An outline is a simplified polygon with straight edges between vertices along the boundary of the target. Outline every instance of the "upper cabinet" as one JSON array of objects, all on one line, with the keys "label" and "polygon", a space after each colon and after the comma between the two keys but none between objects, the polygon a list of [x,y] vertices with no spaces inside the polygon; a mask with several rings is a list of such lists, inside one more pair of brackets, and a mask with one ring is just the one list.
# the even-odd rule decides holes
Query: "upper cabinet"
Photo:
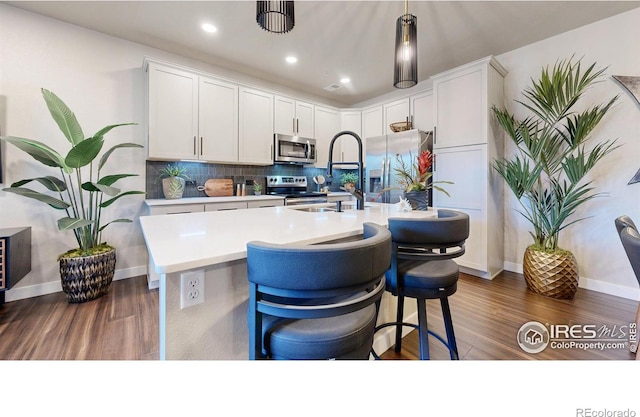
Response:
[{"label": "upper cabinet", "polygon": [[[338,110],[319,106],[315,106],[315,135],[313,136],[316,140],[316,158],[317,158],[315,166],[319,168],[326,168],[328,163],[330,142],[336,134],[340,132],[341,124],[340,112]],[[336,153],[334,150],[334,156]]]},{"label": "upper cabinet", "polygon": [[259,90],[245,87],[240,87],[239,92],[239,160],[244,163],[260,165],[268,165],[273,163],[273,140],[274,124],[273,95],[269,93]]},{"label": "upper cabinet", "polygon": [[382,106],[377,106],[369,108],[362,110],[362,136],[365,141],[369,137],[374,137],[383,135],[385,131],[383,128],[383,111]]},{"label": "upper cabinet", "polygon": [[148,73],[148,155],[149,159],[165,159],[169,160],[186,159],[197,159],[199,154],[198,127],[198,76],[192,73],[150,62],[147,69]]},{"label": "upper cabinet", "polygon": [[[341,131],[350,131],[356,133],[361,138],[363,146],[363,158],[366,153],[365,150],[365,141],[362,132],[362,113],[359,111],[342,111],[340,115],[341,117]],[[339,157],[342,162],[357,162],[359,157],[358,152],[359,150],[357,141],[352,136],[344,136],[339,139],[340,143],[340,149],[341,154]],[[334,146],[334,160],[338,157],[336,154],[337,150]]]},{"label": "upper cabinet", "polygon": [[394,132],[389,128],[392,123],[409,121],[411,120],[410,107],[410,102],[409,98],[406,98],[389,103],[384,104],[383,108],[384,116],[384,132],[386,135]]},{"label": "upper cabinet", "polygon": [[409,99],[410,101],[410,111],[412,119],[412,128],[425,131],[432,131],[434,126],[434,116],[433,118],[434,111],[433,94],[431,90],[411,96]]},{"label": "upper cabinet", "polygon": [[238,88],[233,84],[179,69],[151,62],[148,66],[148,159],[175,160],[201,160],[215,162],[238,162],[238,116],[237,112],[238,100]]},{"label": "upper cabinet", "polygon": [[295,100],[291,98],[276,95],[274,98],[274,131],[277,133],[292,135],[296,135],[301,137],[314,138],[314,105],[310,103]]},{"label": "upper cabinet", "polygon": [[[489,139],[489,127],[490,107],[495,96],[501,95],[502,80],[507,72],[493,59],[484,59],[443,73],[433,77],[433,83],[435,118],[435,125],[436,129],[434,147],[449,147],[487,143]],[[498,85],[501,93],[496,91]]]}]

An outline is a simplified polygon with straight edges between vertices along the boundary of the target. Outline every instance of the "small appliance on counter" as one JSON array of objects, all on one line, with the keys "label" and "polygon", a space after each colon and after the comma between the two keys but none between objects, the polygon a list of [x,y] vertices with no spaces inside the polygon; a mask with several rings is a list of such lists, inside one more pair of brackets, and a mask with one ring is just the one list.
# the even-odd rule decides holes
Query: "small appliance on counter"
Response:
[{"label": "small appliance on counter", "polygon": [[285,205],[295,205],[321,203],[327,203],[328,199],[326,194],[317,192],[307,191],[307,178],[304,176],[266,176],[266,194],[273,195],[284,196]]}]

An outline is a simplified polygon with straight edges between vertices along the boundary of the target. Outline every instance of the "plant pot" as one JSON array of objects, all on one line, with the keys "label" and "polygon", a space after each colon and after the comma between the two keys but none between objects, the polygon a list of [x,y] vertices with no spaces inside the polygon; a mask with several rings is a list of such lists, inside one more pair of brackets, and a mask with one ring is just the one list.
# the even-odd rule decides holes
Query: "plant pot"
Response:
[{"label": "plant pot", "polygon": [[182,198],[186,183],[184,178],[178,177],[171,177],[167,178],[162,178],[162,184],[163,192],[166,199],[178,199]]},{"label": "plant pot", "polygon": [[260,191],[254,191],[254,195],[259,196],[263,193]]},{"label": "plant pot", "polygon": [[428,191],[415,191],[407,192],[403,193],[403,197],[409,202],[413,210],[419,210],[423,211],[428,210],[429,201],[428,200]]},{"label": "plant pot", "polygon": [[572,253],[567,251],[561,254],[548,253],[532,249],[533,248],[529,247],[525,250],[523,264],[523,274],[526,282],[529,289],[536,293],[549,297],[559,299],[572,299],[577,291],[579,278],[576,259]]},{"label": "plant pot", "polygon": [[116,250],[114,248],[107,252],[87,256],[71,257],[62,256],[59,260],[60,272],[62,288],[66,295],[69,303],[82,303],[96,299],[106,294],[112,282],[115,270],[116,260]]}]

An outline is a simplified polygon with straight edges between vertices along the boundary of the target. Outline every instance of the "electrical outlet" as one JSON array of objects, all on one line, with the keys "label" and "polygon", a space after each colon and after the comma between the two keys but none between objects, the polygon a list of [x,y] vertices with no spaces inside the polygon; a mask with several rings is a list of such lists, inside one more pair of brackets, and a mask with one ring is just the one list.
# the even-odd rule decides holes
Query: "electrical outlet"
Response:
[{"label": "electrical outlet", "polygon": [[188,271],[181,274],[181,299],[180,308],[184,309],[204,302],[205,294],[205,289],[204,270]]}]

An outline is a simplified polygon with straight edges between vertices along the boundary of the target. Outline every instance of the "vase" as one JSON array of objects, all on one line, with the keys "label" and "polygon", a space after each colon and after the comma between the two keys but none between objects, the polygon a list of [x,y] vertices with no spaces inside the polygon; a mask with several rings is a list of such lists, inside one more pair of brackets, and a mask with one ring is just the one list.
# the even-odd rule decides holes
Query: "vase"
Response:
[{"label": "vase", "polygon": [[116,252],[114,247],[109,251],[93,255],[74,257],[60,257],[59,262],[62,290],[67,296],[68,303],[82,303],[96,299],[106,294],[112,282],[115,270],[116,260]]},{"label": "vase", "polygon": [[178,199],[182,198],[186,183],[184,178],[176,177],[171,177],[167,178],[162,178],[162,184],[163,192],[166,199]]},{"label": "vase", "polygon": [[428,200],[428,191],[424,190],[425,191],[418,191],[404,192],[403,196],[410,204],[413,210],[419,210],[423,211],[428,210],[429,201]]},{"label": "vase", "polygon": [[552,298],[561,299],[572,299],[577,291],[579,277],[576,259],[572,253],[568,251],[561,253],[548,253],[532,249],[533,248],[529,247],[525,250],[523,264],[523,275],[529,289],[536,293]]}]

